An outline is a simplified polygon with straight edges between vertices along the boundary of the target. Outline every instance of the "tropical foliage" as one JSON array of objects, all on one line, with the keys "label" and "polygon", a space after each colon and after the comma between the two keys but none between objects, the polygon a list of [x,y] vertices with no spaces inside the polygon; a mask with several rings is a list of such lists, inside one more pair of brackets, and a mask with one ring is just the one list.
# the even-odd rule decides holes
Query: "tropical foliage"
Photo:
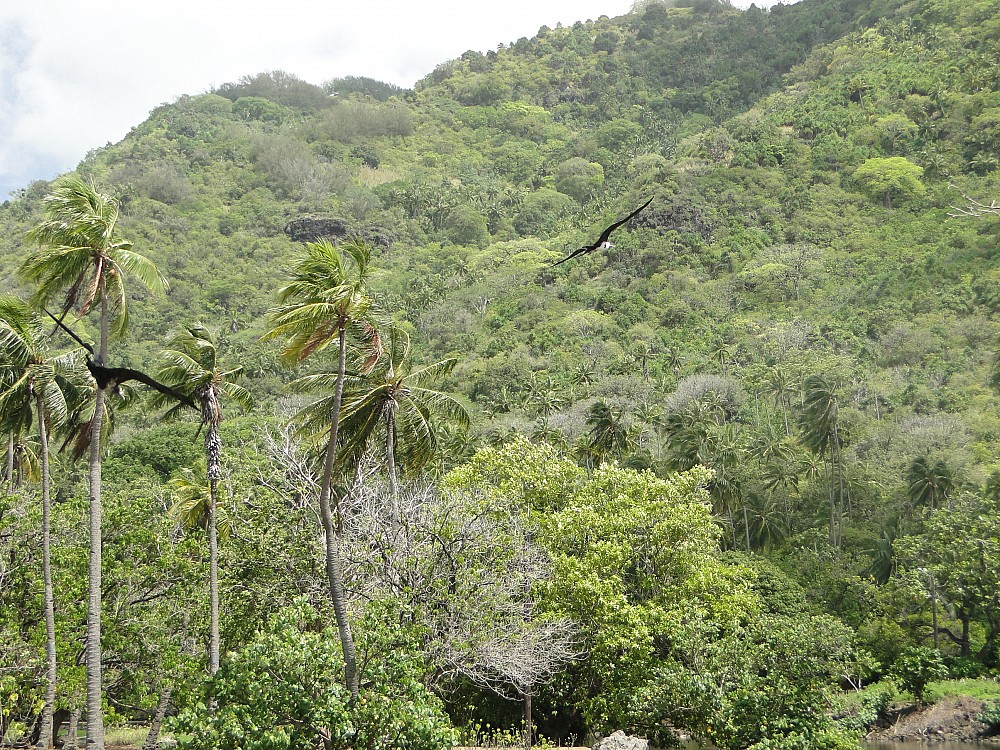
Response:
[{"label": "tropical foliage", "polygon": [[[850,724],[836,707],[842,687],[874,681],[867,716],[902,684],[919,699],[936,675],[994,674],[1000,663],[997,354],[1000,109],[995,2],[815,0],[742,11],[717,0],[637,3],[631,14],[561,26],[443,63],[407,91],[357,75],[316,85],[274,70],[159,106],[123,140],[90,153],[73,176],[30,184],[0,207],[0,264],[11,298],[0,305],[0,420],[8,444],[0,512],[0,730],[29,738],[50,704],[57,729],[88,707],[117,721],[175,715],[193,746],[227,746],[240,731],[275,745],[385,742],[384,709],[400,712],[399,738],[422,748],[452,741],[441,710],[468,742],[486,741],[486,726],[559,739],[623,727],[669,743],[672,726],[727,748],[841,746]],[[136,384],[97,389],[84,372],[115,363],[150,373],[201,410]],[[614,235],[615,246],[551,265],[651,198],[650,205]],[[93,350],[82,353],[41,327],[44,305]],[[259,678],[274,670],[316,689],[306,696]],[[100,719],[87,725],[100,748]]]}]

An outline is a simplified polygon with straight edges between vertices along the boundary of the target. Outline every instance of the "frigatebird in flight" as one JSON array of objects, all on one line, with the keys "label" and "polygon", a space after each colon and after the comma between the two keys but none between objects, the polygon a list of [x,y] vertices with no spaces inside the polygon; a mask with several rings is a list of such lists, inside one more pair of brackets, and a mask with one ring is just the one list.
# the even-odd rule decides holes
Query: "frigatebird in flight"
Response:
[{"label": "frigatebird in flight", "polygon": [[566,257],[554,263],[550,264],[550,268],[561,264],[578,256],[583,255],[598,249],[609,249],[615,247],[609,240],[611,233],[634,217],[646,208],[652,201],[652,197],[648,201],[624,218],[608,226],[601,234],[599,238],[595,243],[581,247]]},{"label": "frigatebird in flight", "polygon": [[45,309],[46,314],[56,322],[57,326],[61,328],[89,353],[86,363],[87,368],[101,390],[114,387],[130,380],[135,380],[194,409],[199,410],[191,398],[160,383],[141,371],[129,368],[118,367],[112,368],[97,364],[94,360],[95,354],[93,346],[85,342],[60,320]]}]

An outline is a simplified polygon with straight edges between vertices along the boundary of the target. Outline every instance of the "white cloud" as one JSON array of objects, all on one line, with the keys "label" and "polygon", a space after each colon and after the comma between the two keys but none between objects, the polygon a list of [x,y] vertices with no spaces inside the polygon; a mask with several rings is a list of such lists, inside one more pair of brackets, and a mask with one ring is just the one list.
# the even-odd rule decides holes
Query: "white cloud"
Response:
[{"label": "white cloud", "polygon": [[291,0],[279,4],[271,0],[174,0],[170,3],[138,0],[91,0],[85,4],[63,0],[3,0],[0,4],[0,198],[35,179],[47,179],[75,167],[88,150],[119,140],[157,105],[265,70],[285,70],[315,84],[346,75],[364,75],[409,87],[439,64],[469,49],[486,50],[537,32],[539,26],[628,13],[632,0],[487,0],[479,4],[462,0]]}]

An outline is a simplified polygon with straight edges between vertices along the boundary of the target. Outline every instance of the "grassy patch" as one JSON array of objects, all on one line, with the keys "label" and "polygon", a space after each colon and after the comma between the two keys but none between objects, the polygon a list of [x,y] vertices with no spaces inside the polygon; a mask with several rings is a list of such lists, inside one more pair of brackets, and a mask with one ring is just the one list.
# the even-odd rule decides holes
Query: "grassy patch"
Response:
[{"label": "grassy patch", "polygon": [[108,747],[123,748],[127,748],[134,747],[141,748],[145,740],[148,733],[148,727],[143,727],[121,726],[119,727],[110,727],[106,728],[106,744]]},{"label": "grassy patch", "polygon": [[990,678],[976,679],[967,678],[967,679],[936,681],[930,683],[926,689],[925,700],[931,703],[946,697],[963,695],[984,701],[1000,701],[1000,682]]}]

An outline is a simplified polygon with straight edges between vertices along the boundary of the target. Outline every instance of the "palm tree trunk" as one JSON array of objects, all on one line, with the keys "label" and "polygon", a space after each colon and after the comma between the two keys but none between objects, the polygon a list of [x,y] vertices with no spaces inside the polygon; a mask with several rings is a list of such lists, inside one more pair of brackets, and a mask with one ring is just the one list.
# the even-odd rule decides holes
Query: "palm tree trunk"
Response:
[{"label": "palm tree trunk", "polygon": [[217,505],[216,499],[218,479],[209,479],[208,518],[209,553],[210,571],[210,673],[213,677],[218,671],[220,663],[220,636],[219,613],[220,606],[218,564]]},{"label": "palm tree trunk", "polygon": [[398,485],[396,473],[396,466],[394,454],[395,450],[395,441],[393,411],[389,408],[385,416],[386,442],[386,452],[387,470],[392,498],[392,516],[394,522],[399,522],[398,503],[397,499],[398,493]]},{"label": "palm tree trunk", "polygon": [[67,736],[63,745],[63,750],[77,750],[79,727],[79,722],[81,715],[83,709],[79,706],[75,706],[70,713],[67,730]]},{"label": "palm tree trunk", "polygon": [[157,750],[160,746],[159,737],[162,725],[169,703],[172,692],[172,687],[168,684],[164,684],[161,690],[159,699],[150,726],[146,739],[143,745],[143,750]]},{"label": "palm tree trunk", "polygon": [[218,571],[217,497],[218,482],[221,477],[221,438],[218,431],[217,405],[211,388],[203,406],[203,419],[208,413],[208,425],[205,436],[206,465],[207,477],[209,481],[208,514],[208,523],[210,578],[210,674],[214,676],[219,669],[220,659],[220,643],[219,610],[220,605]]},{"label": "palm tree trunk", "polygon": [[5,473],[4,477],[6,486],[8,492],[12,492],[14,488],[14,432],[9,432],[7,436],[7,449],[6,456]]},{"label": "palm tree trunk", "polygon": [[321,519],[324,531],[326,552],[326,568],[332,602],[345,659],[345,683],[353,698],[358,696],[359,682],[354,641],[347,615],[346,600],[342,579],[339,536],[334,526],[330,502],[334,468],[336,456],[340,414],[346,369],[346,329],[341,325],[339,333],[339,351],[338,372],[332,409],[330,436],[326,452],[319,499]]},{"label": "palm tree trunk", "polygon": [[833,487],[832,468],[832,460],[828,463],[824,457],[824,465],[828,488],[828,494],[830,506],[829,542],[832,547],[837,547],[836,501]]},{"label": "palm tree trunk", "polygon": [[[100,443],[106,393],[103,389],[98,389],[95,400],[95,409],[91,425],[91,437],[89,461],[90,507],[90,532],[89,587],[86,646],[87,724],[87,750],[104,750],[105,744],[102,701],[102,659],[101,636],[102,584],[102,549],[101,460]],[[108,309],[105,286],[102,278],[99,362],[102,366],[107,360],[108,346]]]},{"label": "palm tree trunk", "polygon": [[41,393],[35,395],[40,447],[41,472],[42,532],[42,559],[44,586],[44,615],[46,635],[46,649],[47,667],[45,697],[42,712],[41,732],[39,738],[38,747],[48,750],[53,744],[53,715],[57,674],[54,611],[54,600],[52,580],[50,548],[51,544],[50,521],[51,508],[49,487],[50,483],[47,434]]}]

